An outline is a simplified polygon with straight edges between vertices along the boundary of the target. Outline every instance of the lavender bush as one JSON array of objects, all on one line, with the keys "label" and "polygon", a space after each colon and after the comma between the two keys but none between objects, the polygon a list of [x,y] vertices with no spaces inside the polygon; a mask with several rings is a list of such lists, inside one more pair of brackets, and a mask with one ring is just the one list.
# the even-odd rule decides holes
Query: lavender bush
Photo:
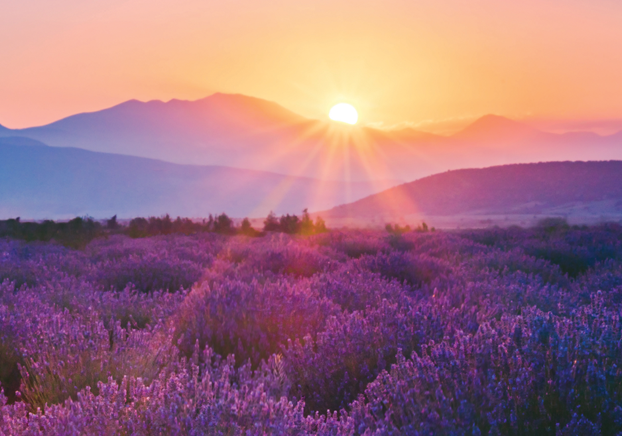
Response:
[{"label": "lavender bush", "polygon": [[449,232],[345,230],[306,236],[273,233],[262,237],[232,236],[211,233],[163,235],[139,239],[119,235],[95,239],[79,251],[51,243],[0,240],[0,435],[154,434],[491,435],[617,435],[622,433],[622,227],[614,224],[576,228],[559,221],[548,221],[533,229],[509,228]]}]

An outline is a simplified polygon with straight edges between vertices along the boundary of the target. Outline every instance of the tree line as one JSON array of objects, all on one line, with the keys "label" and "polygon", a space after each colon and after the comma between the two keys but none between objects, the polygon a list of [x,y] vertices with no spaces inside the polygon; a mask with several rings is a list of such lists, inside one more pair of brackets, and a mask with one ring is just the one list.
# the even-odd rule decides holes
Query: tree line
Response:
[{"label": "tree line", "polygon": [[292,234],[309,235],[323,233],[328,230],[323,219],[318,216],[314,222],[305,208],[300,218],[296,215],[283,215],[279,218],[272,212],[265,218],[263,230],[253,228],[249,219],[245,217],[237,227],[234,221],[224,213],[214,216],[210,214],[208,218],[198,222],[185,218],[171,220],[170,216],[143,218],[135,218],[131,220],[127,229],[127,234],[132,237],[141,237],[177,233],[188,234],[204,232],[210,232],[228,235],[234,235],[239,234],[254,237],[262,236],[269,232],[278,232]]},{"label": "tree line", "polygon": [[206,219],[199,221],[179,217],[172,219],[168,214],[160,217],[138,217],[131,219],[127,225],[120,223],[116,215],[109,219],[101,221],[88,217],[78,217],[66,222],[56,222],[52,220],[46,220],[38,222],[28,221],[21,221],[19,217],[14,219],[0,220],[0,238],[7,237],[29,241],[49,241],[54,240],[66,246],[74,248],[82,248],[94,238],[114,234],[125,234],[133,238],[139,238],[160,235],[177,234],[216,233],[226,235],[243,235],[251,237],[259,237],[271,232],[305,235],[319,234],[328,231],[324,220],[319,216],[313,222],[306,208],[300,217],[288,214],[277,217],[272,211],[264,221],[264,226],[262,230],[255,229],[248,218],[244,218],[240,225],[236,225],[233,219],[223,213],[219,215],[211,215]]}]

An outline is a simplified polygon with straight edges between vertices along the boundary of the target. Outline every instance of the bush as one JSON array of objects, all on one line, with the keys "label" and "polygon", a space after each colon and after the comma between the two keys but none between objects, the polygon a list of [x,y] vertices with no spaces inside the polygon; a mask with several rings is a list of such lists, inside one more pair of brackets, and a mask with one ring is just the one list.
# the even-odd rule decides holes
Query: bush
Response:
[{"label": "bush", "polygon": [[255,366],[263,359],[267,359],[271,354],[279,352],[288,339],[300,338],[309,333],[314,334],[322,328],[327,317],[337,312],[336,307],[328,300],[319,298],[304,287],[292,286],[286,283],[274,283],[260,284],[256,282],[248,283],[236,281],[226,281],[211,289],[205,285],[193,289],[182,306],[176,321],[176,334],[181,348],[187,356],[191,354],[197,341],[202,349],[208,346],[222,356],[235,355],[238,365],[250,358]]},{"label": "bush", "polygon": [[173,257],[161,257],[152,255],[143,257],[132,257],[117,261],[103,262],[98,265],[98,269],[93,278],[99,284],[105,289],[122,290],[128,286],[132,286],[143,292],[149,292],[160,290],[177,291],[181,289],[188,289],[202,276],[202,267],[192,262],[183,260]]},{"label": "bush", "polygon": [[412,285],[419,286],[425,283],[429,283],[434,279],[442,276],[449,271],[449,265],[441,260],[424,255],[406,254],[399,252],[392,252],[387,254],[382,253],[375,256],[365,256],[361,258],[357,264],[364,269],[379,273],[386,278],[390,280],[395,280]]}]

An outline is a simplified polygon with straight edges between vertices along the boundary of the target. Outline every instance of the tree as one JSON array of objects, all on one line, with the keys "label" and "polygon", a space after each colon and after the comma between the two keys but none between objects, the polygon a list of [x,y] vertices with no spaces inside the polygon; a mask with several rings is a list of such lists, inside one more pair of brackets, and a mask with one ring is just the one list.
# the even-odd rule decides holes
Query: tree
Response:
[{"label": "tree", "polygon": [[119,223],[117,221],[117,215],[114,215],[114,216],[106,221],[106,225],[107,229],[111,230],[115,230],[119,227]]},{"label": "tree", "polygon": [[421,222],[423,223],[414,230],[417,232],[424,233],[429,231],[429,227],[428,226],[425,222]]},{"label": "tree", "polygon": [[250,222],[248,218],[244,218],[244,219],[241,224],[240,231],[241,234],[252,237],[257,236],[258,232],[252,227]]},{"label": "tree", "polygon": [[205,231],[210,232],[214,231],[214,218],[212,214],[209,214],[209,217],[207,222],[205,225]]},{"label": "tree", "polygon": [[309,235],[314,234],[316,229],[315,228],[313,222],[310,217],[308,211],[309,210],[305,208],[303,211],[302,218],[299,225],[300,229],[300,233],[303,235]]},{"label": "tree", "polygon": [[224,234],[232,234],[236,231],[233,225],[233,221],[224,213],[222,214],[216,217],[214,221],[214,232]]},{"label": "tree", "polygon": [[324,233],[328,232],[325,221],[319,216],[316,217],[315,228],[315,233],[319,234],[320,233]]},{"label": "tree", "polygon": [[287,214],[282,216],[279,221],[280,227],[280,231],[290,234],[294,234],[299,232],[300,228],[300,222],[299,218],[295,215],[291,215]]},{"label": "tree", "polygon": [[280,226],[279,221],[274,213],[274,212],[271,211],[264,221],[264,230],[265,232],[272,231],[280,231]]},{"label": "tree", "polygon": [[148,236],[148,220],[142,217],[138,217],[131,220],[129,225],[128,232],[129,236],[133,238],[137,238],[144,237]]}]

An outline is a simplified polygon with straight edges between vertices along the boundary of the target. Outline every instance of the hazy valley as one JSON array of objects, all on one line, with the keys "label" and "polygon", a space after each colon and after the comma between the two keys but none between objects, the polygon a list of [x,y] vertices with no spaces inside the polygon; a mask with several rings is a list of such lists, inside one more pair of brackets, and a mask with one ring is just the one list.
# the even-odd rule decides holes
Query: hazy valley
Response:
[{"label": "hazy valley", "polygon": [[174,216],[201,218],[224,212],[234,217],[257,216],[265,217],[271,210],[278,214],[294,212],[299,213],[305,208],[321,210],[361,198],[392,185],[388,182],[355,182],[325,181],[309,178],[289,176],[261,171],[216,166],[182,165],[151,159],[115,154],[94,152],[76,148],[50,147],[31,139],[15,137],[0,138],[0,216],[7,218],[20,216],[24,219],[66,219],[86,215],[101,218],[117,215],[121,218],[170,214]]},{"label": "hazy valley", "polygon": [[[532,182],[530,173],[518,178],[514,166],[498,168],[496,176],[471,183],[460,175],[476,173],[452,170],[529,162],[622,159],[622,133],[603,137],[586,131],[562,134],[546,133],[507,118],[490,115],[481,118],[454,135],[446,137],[412,130],[382,130],[307,119],[271,102],[241,95],[218,94],[196,101],[130,101],[101,111],[75,115],[45,126],[16,130],[0,128],[2,176],[0,212],[6,217],[20,215],[32,218],[67,218],[77,215],[105,216],[172,215],[200,217],[224,211],[235,217],[263,218],[270,210],[280,213],[296,213],[307,207],[315,213],[352,202],[360,202],[325,213],[334,225],[356,224],[377,226],[390,219],[407,222],[429,219],[444,227],[519,224],[525,225],[546,215],[565,216],[582,223],[619,218],[617,185],[590,185],[602,179],[597,172],[579,176],[571,170],[537,173],[542,186],[529,184],[521,198],[509,194],[521,190],[523,181]],[[578,197],[553,189],[556,183],[578,192],[590,191],[599,198]],[[372,193],[380,195],[361,201]]]}]

